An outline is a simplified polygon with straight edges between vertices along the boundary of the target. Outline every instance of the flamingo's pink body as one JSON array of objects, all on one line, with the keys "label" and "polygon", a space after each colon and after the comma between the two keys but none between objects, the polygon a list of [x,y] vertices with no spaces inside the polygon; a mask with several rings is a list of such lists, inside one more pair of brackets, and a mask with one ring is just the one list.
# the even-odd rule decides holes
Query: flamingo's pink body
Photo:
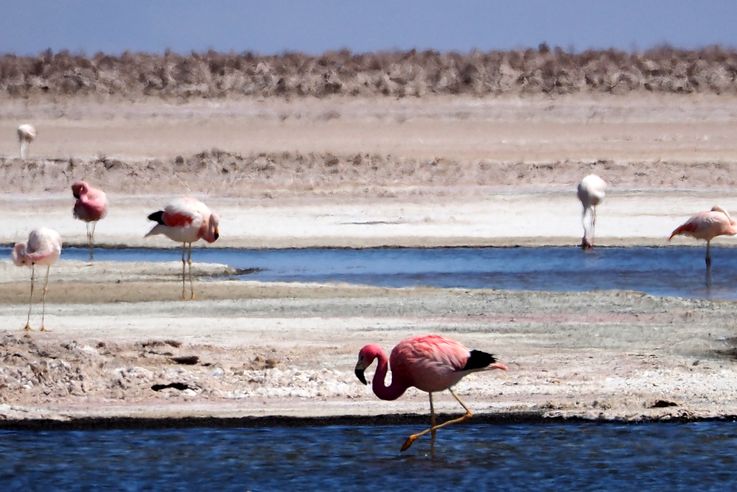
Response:
[{"label": "flamingo's pink body", "polygon": [[711,210],[697,213],[684,223],[675,229],[670,236],[669,240],[678,235],[684,235],[708,241],[720,235],[733,235],[737,234],[737,225],[727,212],[715,205]]},{"label": "flamingo's pink body", "polygon": [[30,331],[30,317],[34,284],[35,265],[46,265],[47,269],[42,301],[42,311],[41,330],[44,331],[45,304],[50,266],[59,258],[62,247],[62,241],[60,235],[56,231],[46,228],[39,228],[30,232],[27,242],[15,243],[12,253],[12,260],[18,266],[31,266],[31,284],[28,317],[25,329]]},{"label": "flamingo's pink body", "polygon": [[[219,217],[200,201],[190,197],[182,197],[171,201],[164,209],[153,213],[147,217],[158,223],[147,233],[145,237],[158,234],[162,234],[174,241],[183,243],[182,260],[183,290],[181,297],[185,298],[185,263],[189,264],[190,287],[191,293],[190,298],[194,298],[191,269],[191,243],[201,239],[211,243],[219,239]],[[185,252],[188,247],[188,257],[185,257]]]},{"label": "flamingo's pink body", "polygon": [[707,269],[711,267],[710,245],[710,241],[716,237],[722,235],[733,235],[737,234],[737,224],[724,209],[718,206],[714,206],[711,210],[700,212],[689,218],[686,222],[675,229],[670,235],[669,240],[678,235],[682,235],[689,236],[707,241],[706,258]]},{"label": "flamingo's pink body", "polygon": [[102,190],[93,187],[83,181],[78,181],[72,184],[72,189],[73,195],[76,199],[73,210],[74,217],[86,222],[92,222],[102,220],[107,214],[107,209],[108,203],[106,195]]},{"label": "flamingo's pink body", "polygon": [[154,220],[158,222],[146,235],[146,237],[158,234],[163,234],[175,242],[191,243],[201,239],[211,243],[217,240],[219,236],[218,226],[219,218],[205,204],[198,200],[190,197],[183,197],[172,200],[162,211],[155,212],[149,216],[149,220]]},{"label": "flamingo's pink body", "polygon": [[[366,383],[363,372],[374,360],[378,359],[377,367],[372,383],[373,392],[380,398],[386,400],[396,400],[411,386],[429,393],[433,423],[432,428],[409,437],[402,449],[407,449],[416,438],[427,432],[434,431],[443,426],[470,418],[472,413],[455,394],[451,388],[465,376],[473,372],[497,369],[507,370],[507,366],[497,362],[493,355],[478,351],[471,351],[458,342],[438,335],[427,335],[404,339],[392,351],[388,360],[382,348],[374,344],[365,345],[360,351],[355,371],[359,380]],[[466,410],[466,415],[438,426],[434,425],[434,412],[432,404],[432,393],[448,389]],[[385,378],[390,365],[392,372],[392,381],[389,386],[385,386]]]},{"label": "flamingo's pink body", "polygon": [[83,181],[78,181],[72,184],[72,189],[73,195],[76,200],[73,209],[73,214],[75,218],[86,222],[88,246],[90,253],[90,260],[93,260],[94,237],[94,233],[97,221],[101,220],[107,215],[108,207],[108,203],[106,195],[102,190],[92,187],[87,183]]}]

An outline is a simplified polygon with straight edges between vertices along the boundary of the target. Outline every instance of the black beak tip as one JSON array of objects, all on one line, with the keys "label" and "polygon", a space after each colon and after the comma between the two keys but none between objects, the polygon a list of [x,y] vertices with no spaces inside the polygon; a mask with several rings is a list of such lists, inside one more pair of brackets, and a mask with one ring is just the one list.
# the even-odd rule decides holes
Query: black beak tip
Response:
[{"label": "black beak tip", "polygon": [[361,369],[356,369],[355,372],[356,377],[365,385],[367,385],[368,384],[366,380],[364,375],[364,371]]}]

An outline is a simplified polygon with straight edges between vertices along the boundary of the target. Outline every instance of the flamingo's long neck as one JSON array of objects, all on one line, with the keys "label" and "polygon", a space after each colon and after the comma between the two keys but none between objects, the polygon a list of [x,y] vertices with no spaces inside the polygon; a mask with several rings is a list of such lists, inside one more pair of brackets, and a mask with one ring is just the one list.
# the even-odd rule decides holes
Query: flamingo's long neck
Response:
[{"label": "flamingo's long neck", "polygon": [[732,227],[732,230],[736,230],[735,229],[737,225],[735,222],[735,221],[726,210],[722,210],[723,212],[726,216]]},{"label": "flamingo's long neck", "polygon": [[737,223],[730,215],[727,211],[722,208],[718,206],[714,206],[711,210],[713,211],[717,211],[722,213],[726,216],[728,220],[730,225],[729,230],[725,233],[728,234],[733,235],[737,233]]},{"label": "flamingo's long neck", "polygon": [[376,355],[378,360],[377,368],[372,381],[372,389],[376,396],[383,400],[396,400],[405,392],[408,387],[395,372],[392,375],[392,383],[388,386],[385,385],[385,380],[388,369],[388,360],[385,353],[382,351]]}]

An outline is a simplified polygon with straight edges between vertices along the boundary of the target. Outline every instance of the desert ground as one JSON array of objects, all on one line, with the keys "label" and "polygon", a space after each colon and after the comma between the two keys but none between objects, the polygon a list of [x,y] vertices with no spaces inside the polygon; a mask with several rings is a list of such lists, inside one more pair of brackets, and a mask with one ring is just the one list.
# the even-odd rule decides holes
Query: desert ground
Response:
[{"label": "desert ground", "polygon": [[[577,181],[594,171],[610,184],[598,217],[597,245],[666,245],[669,232],[692,214],[716,204],[737,212],[737,95],[625,94],[624,95],[363,97],[234,99],[169,102],[160,99],[10,98],[0,103],[0,175],[2,179],[0,244],[11,245],[42,224],[58,229],[66,244],[85,244],[84,225],[72,218],[70,183],[83,178],[107,191],[111,212],[97,227],[96,240],[102,246],[177,247],[165,238],[142,238],[150,226],[146,216],[177,195],[190,194],[202,199],[221,215],[221,239],[212,246],[235,247],[577,245],[581,237],[580,205],[574,194]],[[737,416],[735,303],[655,297],[636,292],[570,293],[418,288],[392,289],[340,284],[310,285],[228,281],[228,266],[195,263],[196,274],[216,279],[198,281],[195,301],[178,301],[180,264],[174,250],[169,264],[60,261],[51,269],[45,332],[24,333],[30,270],[15,267],[7,257],[0,262],[0,419],[7,425],[36,421],[72,422],[87,419],[212,417],[317,417],[427,414],[427,396],[413,388],[395,402],[381,402],[353,374],[357,351],[371,341],[388,349],[405,336],[434,332],[457,338],[470,347],[495,353],[511,370],[470,375],[456,389],[477,414],[490,418],[664,419]],[[35,123],[39,134],[26,161],[19,160],[15,127],[25,121]],[[453,414],[460,409],[448,393],[435,398],[439,411]],[[36,299],[31,324],[39,325],[40,299]],[[696,241],[677,238],[672,243],[697,245]],[[719,238],[716,243],[729,246],[735,239]]]}]

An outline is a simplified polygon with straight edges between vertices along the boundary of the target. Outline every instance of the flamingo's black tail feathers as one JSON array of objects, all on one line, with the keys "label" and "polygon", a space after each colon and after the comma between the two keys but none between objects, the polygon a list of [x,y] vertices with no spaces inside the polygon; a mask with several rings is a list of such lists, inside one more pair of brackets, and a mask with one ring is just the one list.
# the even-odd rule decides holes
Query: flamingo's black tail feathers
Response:
[{"label": "flamingo's black tail feathers", "polygon": [[148,215],[148,219],[156,222],[159,224],[164,224],[163,219],[163,211],[157,211]]},{"label": "flamingo's black tail feathers", "polygon": [[491,354],[481,351],[475,350],[471,350],[470,355],[465,366],[464,365],[463,371],[468,370],[483,369],[491,364],[496,362],[496,358]]}]

